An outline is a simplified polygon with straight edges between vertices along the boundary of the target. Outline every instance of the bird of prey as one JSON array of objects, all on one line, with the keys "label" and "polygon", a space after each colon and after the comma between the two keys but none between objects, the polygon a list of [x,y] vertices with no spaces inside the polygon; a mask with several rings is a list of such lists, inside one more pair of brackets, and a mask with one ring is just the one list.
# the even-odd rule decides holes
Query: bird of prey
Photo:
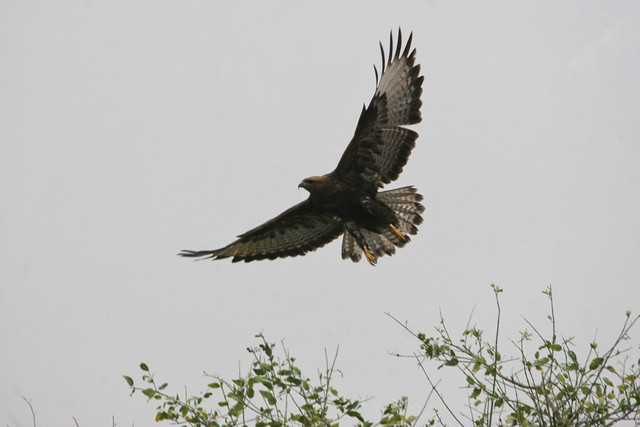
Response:
[{"label": "bird of prey", "polygon": [[179,256],[217,259],[232,258],[232,262],[282,258],[302,255],[321,247],[343,234],[342,258],[358,262],[363,253],[370,264],[375,265],[379,256],[395,254],[396,247],[403,247],[417,231],[417,227],[423,220],[420,215],[425,209],[420,203],[423,198],[412,185],[385,191],[377,191],[385,185],[397,179],[408,159],[418,137],[418,133],[401,126],[419,123],[421,119],[420,109],[423,78],[420,74],[420,65],[415,65],[415,49],[411,50],[412,34],[403,49],[401,33],[399,29],[395,48],[391,32],[388,57],[381,43],[382,65],[380,75],[375,65],[376,89],[368,108],[363,107],[354,135],[334,171],[325,175],[306,178],[298,185],[309,192],[309,197],[271,220],[238,236],[237,240],[220,249],[199,251],[183,250]]}]

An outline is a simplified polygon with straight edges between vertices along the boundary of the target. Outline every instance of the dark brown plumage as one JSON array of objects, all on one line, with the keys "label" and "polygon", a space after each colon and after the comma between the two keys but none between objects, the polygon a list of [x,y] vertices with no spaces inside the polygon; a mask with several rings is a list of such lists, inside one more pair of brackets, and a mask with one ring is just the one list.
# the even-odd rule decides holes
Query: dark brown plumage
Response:
[{"label": "dark brown plumage", "polygon": [[178,254],[185,257],[201,257],[219,259],[231,257],[233,262],[258,260],[301,255],[323,246],[343,234],[342,259],[350,258],[355,262],[360,261],[363,251],[370,264],[375,265],[378,256],[395,254],[395,247],[403,247],[417,231],[424,208],[420,203],[422,197],[412,186],[379,192],[379,188],[399,177],[419,134],[402,126],[421,122],[420,108],[423,78],[420,74],[420,66],[415,64],[415,49],[411,50],[412,34],[402,51],[402,36],[399,30],[395,51],[391,34],[388,58],[381,44],[382,66],[380,76],[375,68],[377,88],[368,107],[363,107],[354,135],[334,171],[326,175],[307,178],[298,185],[311,193],[307,199],[261,225],[240,235],[236,241],[220,249],[201,251],[184,250]]}]

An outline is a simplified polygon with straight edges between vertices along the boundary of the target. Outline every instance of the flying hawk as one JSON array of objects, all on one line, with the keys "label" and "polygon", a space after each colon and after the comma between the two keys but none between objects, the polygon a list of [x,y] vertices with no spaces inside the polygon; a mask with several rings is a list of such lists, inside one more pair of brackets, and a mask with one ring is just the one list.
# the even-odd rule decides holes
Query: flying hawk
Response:
[{"label": "flying hawk", "polygon": [[420,65],[415,65],[415,49],[411,50],[411,34],[403,50],[401,30],[394,50],[393,33],[390,37],[389,54],[387,58],[381,43],[382,65],[380,76],[375,66],[376,91],[368,107],[363,107],[354,135],[334,171],[325,175],[306,178],[298,185],[310,193],[307,199],[265,223],[238,236],[236,241],[220,249],[200,251],[183,250],[179,256],[219,259],[232,257],[232,262],[260,260],[302,255],[321,247],[343,234],[342,258],[358,262],[363,253],[370,264],[374,266],[379,256],[395,254],[395,247],[403,247],[417,231],[417,225],[421,224],[424,206],[419,203],[423,198],[413,186],[378,192],[378,189],[398,178],[415,144],[418,134],[401,126],[419,123],[421,119],[420,109],[423,78],[420,74]]}]

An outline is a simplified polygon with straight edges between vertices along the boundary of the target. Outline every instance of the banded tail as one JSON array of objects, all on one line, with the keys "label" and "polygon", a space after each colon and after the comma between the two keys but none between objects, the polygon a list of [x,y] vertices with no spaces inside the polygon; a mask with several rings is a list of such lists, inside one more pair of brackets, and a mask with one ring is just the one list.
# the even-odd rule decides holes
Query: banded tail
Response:
[{"label": "banded tail", "polygon": [[[410,240],[409,235],[415,235],[418,230],[417,226],[424,222],[420,214],[426,209],[420,202],[423,198],[412,185],[400,188],[377,193],[377,199],[391,208],[395,213],[399,221],[397,231],[405,235],[403,240],[390,226],[381,233],[377,233],[360,227],[360,232],[365,241],[369,251],[374,257],[373,265],[376,257],[395,254],[396,247],[402,247]],[[363,251],[356,239],[349,231],[345,230],[342,245],[342,259],[350,258],[354,262],[360,261]]]}]

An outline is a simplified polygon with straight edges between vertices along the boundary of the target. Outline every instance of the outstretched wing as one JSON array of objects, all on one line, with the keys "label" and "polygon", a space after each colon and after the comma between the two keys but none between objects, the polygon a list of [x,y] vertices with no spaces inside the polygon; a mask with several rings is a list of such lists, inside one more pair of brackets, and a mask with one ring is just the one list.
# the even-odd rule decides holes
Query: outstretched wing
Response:
[{"label": "outstretched wing", "polygon": [[239,236],[237,240],[221,249],[206,251],[198,251],[184,250],[177,255],[188,257],[200,257],[218,259],[233,257],[232,262],[243,261],[247,262],[258,260],[302,255],[323,246],[338,237],[343,231],[343,225],[334,217],[320,212],[311,206],[307,201],[303,201],[274,218],[259,226]]},{"label": "outstretched wing", "polygon": [[402,35],[399,29],[397,45],[394,52],[392,34],[390,38],[389,55],[387,59],[381,43],[380,47],[382,58],[382,72],[378,80],[378,72],[375,68],[377,88],[368,108],[363,108],[354,136],[344,153],[336,169],[332,173],[344,180],[358,185],[362,188],[373,191],[398,178],[415,144],[418,133],[400,126],[421,122],[420,112],[423,77],[419,75],[421,65],[415,65],[415,49],[411,50],[412,33],[402,51]]}]

